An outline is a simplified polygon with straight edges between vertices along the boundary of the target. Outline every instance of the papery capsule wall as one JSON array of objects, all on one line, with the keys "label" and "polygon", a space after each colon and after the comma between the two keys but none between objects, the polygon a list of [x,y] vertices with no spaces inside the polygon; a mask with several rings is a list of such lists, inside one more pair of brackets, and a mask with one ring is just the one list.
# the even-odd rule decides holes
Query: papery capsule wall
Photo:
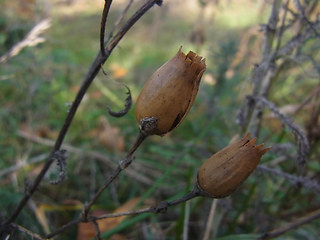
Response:
[{"label": "papery capsule wall", "polygon": [[196,97],[198,90],[201,78],[206,68],[205,59],[199,56],[195,53],[191,51],[186,55],[182,52],[180,47],[178,52],[174,57],[159,68],[145,84],[136,102],[135,111],[136,117],[140,125],[142,119],[147,118],[156,118],[157,122],[157,127],[151,134],[163,135],[178,126],[188,113]]},{"label": "papery capsule wall", "polygon": [[250,139],[250,134],[247,134],[244,138],[233,143],[232,143],[212,156],[203,163],[198,172],[197,178],[199,187],[210,195],[216,198],[221,198],[230,195],[253,171],[258,165],[263,154],[265,154],[271,147],[263,149],[263,144],[255,145],[257,138]]}]

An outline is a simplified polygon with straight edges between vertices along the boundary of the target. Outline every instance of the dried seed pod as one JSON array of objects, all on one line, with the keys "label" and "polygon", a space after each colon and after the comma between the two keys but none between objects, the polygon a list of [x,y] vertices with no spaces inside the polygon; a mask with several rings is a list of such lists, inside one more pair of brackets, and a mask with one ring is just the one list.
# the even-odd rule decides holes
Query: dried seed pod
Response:
[{"label": "dried seed pod", "polygon": [[217,198],[222,198],[228,196],[251,174],[258,164],[263,154],[264,154],[271,148],[269,147],[263,149],[263,144],[255,145],[257,138],[250,139],[250,134],[248,133],[244,138],[233,143],[232,143],[215,154],[203,163],[198,172],[197,181],[199,188],[210,196]]},{"label": "dried seed pod", "polygon": [[163,135],[178,126],[188,113],[194,101],[197,94],[201,78],[206,68],[205,59],[199,56],[195,53],[191,51],[186,55],[182,52],[180,47],[179,51],[174,57],[159,68],[145,84],[136,102],[135,111],[136,116],[141,128],[144,120],[152,118],[156,120],[156,127],[151,131],[144,134],[152,134]]}]

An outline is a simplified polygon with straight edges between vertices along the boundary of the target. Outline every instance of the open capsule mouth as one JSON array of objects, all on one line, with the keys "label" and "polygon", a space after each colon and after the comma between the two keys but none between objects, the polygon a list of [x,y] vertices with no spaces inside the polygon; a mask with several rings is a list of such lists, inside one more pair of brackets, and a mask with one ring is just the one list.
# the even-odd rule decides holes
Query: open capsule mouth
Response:
[{"label": "open capsule mouth", "polygon": [[250,133],[247,133],[247,134],[243,139],[242,141],[244,141],[242,145],[240,146],[242,147],[247,146],[252,147],[258,150],[261,154],[262,155],[264,154],[271,149],[271,146],[263,149],[264,143],[257,145],[256,144],[257,138],[255,137],[250,140]]}]

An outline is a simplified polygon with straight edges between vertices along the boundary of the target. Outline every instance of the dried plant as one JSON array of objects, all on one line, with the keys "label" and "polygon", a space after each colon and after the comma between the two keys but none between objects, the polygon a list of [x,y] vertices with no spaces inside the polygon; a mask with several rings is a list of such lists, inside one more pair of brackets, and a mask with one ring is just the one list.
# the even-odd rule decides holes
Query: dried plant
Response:
[{"label": "dried plant", "polygon": [[[309,39],[319,39],[319,18],[310,19],[317,7],[319,1],[315,0],[302,2],[294,0],[295,10],[290,7],[290,1],[274,0],[272,4],[272,9],[267,24],[260,26],[264,34],[260,61],[255,66],[250,75],[249,79],[252,86],[252,92],[246,97],[247,103],[240,111],[238,121],[240,128],[239,132],[241,136],[249,131],[254,137],[251,141],[249,135],[240,140],[233,142],[207,160],[200,168],[194,188],[183,196],[171,201],[163,201],[152,206],[118,213],[110,213],[97,216],[91,215],[93,206],[101,195],[119,175],[124,170],[135,160],[134,153],[150,134],[163,135],[173,130],[184,119],[196,97],[201,77],[205,70],[206,66],[204,59],[191,51],[185,55],[179,50],[178,54],[169,63],[173,62],[181,67],[178,77],[172,74],[172,67],[162,66],[149,81],[138,99],[138,107],[135,112],[139,123],[139,132],[136,140],[124,157],[120,158],[117,164],[93,151],[85,151],[85,154],[108,163],[113,170],[105,179],[83,207],[80,215],[71,221],[43,236],[16,224],[16,220],[42,182],[51,165],[56,162],[59,169],[59,175],[51,184],[58,184],[66,179],[67,150],[71,152],[83,153],[84,151],[71,146],[62,147],[63,142],[79,106],[85,94],[99,72],[104,64],[120,41],[131,28],[152,6],[162,4],[162,0],[148,0],[124,23],[123,19],[134,1],[130,0],[119,16],[106,38],[105,29],[112,0],[105,0],[100,27],[100,50],[92,63],[72,104],[57,138],[55,142],[32,136],[19,132],[21,136],[53,147],[42,169],[34,181],[26,187],[24,196],[8,218],[0,221],[0,239],[9,239],[16,231],[21,232],[35,239],[49,239],[58,235],[67,229],[79,223],[91,222],[96,230],[96,238],[101,240],[101,230],[97,221],[102,219],[146,213],[165,213],[169,207],[185,202],[198,196],[216,198],[225,197],[233,193],[236,189],[251,173],[257,166],[263,154],[267,152],[269,148],[262,149],[262,145],[255,145],[257,138],[261,134],[263,126],[264,109],[268,108],[294,136],[296,141],[296,162],[300,170],[304,168],[310,153],[310,145],[308,137],[301,126],[280,111],[276,104],[269,98],[272,85],[279,80],[279,76],[285,71],[289,63],[298,62],[305,56],[299,49],[305,45]],[[304,187],[316,193],[320,192],[320,186],[318,182],[304,175],[305,171],[299,171],[295,175],[264,164],[257,167],[261,172],[286,179],[295,186]],[[268,239],[276,237],[294,228],[320,217],[319,209],[305,216],[288,224],[284,227],[259,235],[256,239]],[[295,146],[289,143],[283,144],[275,143],[272,152],[287,159],[292,157],[291,151]],[[132,104],[131,91],[126,85],[128,91],[124,109],[118,112],[114,112],[108,107],[109,115],[116,117],[123,117],[129,110]],[[204,239],[208,239],[210,234],[210,227],[218,201],[214,199],[206,228]],[[151,180],[136,173],[134,169],[128,168],[128,174],[137,180],[149,184]],[[189,86],[186,96],[179,94],[184,85],[185,78],[188,80]],[[168,81],[165,74],[160,72],[168,69],[173,80]],[[314,57],[308,55],[307,57],[314,67],[318,65]],[[184,226],[184,238],[187,238],[186,227],[190,219],[186,216]],[[161,115],[154,114],[154,107],[155,102],[159,105],[155,109],[162,109]],[[0,171],[0,175],[15,171],[16,167]],[[43,156],[39,159],[32,159],[32,161],[43,161]],[[180,102],[177,106],[172,107],[173,102]],[[182,63],[176,63],[176,59],[182,60]],[[159,92],[150,94],[150,90]],[[186,77],[191,72],[192,77]],[[150,101],[146,103],[145,97]],[[120,29],[115,34],[115,29]],[[170,103],[164,103],[169,99]],[[162,102],[157,102],[161,98]]]}]

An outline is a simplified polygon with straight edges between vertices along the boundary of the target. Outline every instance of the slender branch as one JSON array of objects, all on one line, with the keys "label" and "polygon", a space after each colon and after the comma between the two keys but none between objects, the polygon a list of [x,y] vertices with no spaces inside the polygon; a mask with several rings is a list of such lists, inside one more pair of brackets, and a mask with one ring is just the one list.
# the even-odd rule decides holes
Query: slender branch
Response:
[{"label": "slender branch", "polygon": [[14,45],[8,52],[1,56],[0,57],[0,63],[4,63],[5,62],[10,58],[19,54],[20,51],[24,48],[29,46],[30,47],[35,46],[45,41],[45,38],[40,36],[42,34],[48,29],[51,27],[51,21],[49,18],[41,21],[34,26],[26,36],[23,40]]},{"label": "slender branch", "polygon": [[279,19],[279,14],[281,7],[282,0],[277,0],[273,1],[272,9],[270,17],[268,21],[268,24],[264,26],[265,34],[263,46],[263,51],[262,55],[263,61],[269,61],[269,57],[271,56],[273,43],[276,31],[277,24]]},{"label": "slender branch", "polygon": [[95,221],[107,218],[112,218],[124,216],[135,215],[144,213],[148,213],[152,212],[152,211],[151,207],[146,207],[148,208],[145,208],[134,210],[129,211],[125,212],[116,213],[112,213],[99,216],[91,216],[87,219],[90,221],[96,220]]},{"label": "slender branch", "polygon": [[112,174],[112,175],[108,177],[105,182],[99,189],[92,199],[91,199],[89,203],[87,203],[84,209],[84,218],[86,219],[90,209],[94,203],[100,196],[104,190],[108,187],[119,174],[122,170],[121,166],[119,165]]},{"label": "slender branch", "polygon": [[[272,6],[272,8],[270,16],[266,25],[262,25],[264,32],[264,37],[262,47],[262,55],[260,61],[260,63],[256,65],[251,74],[250,79],[253,85],[252,96],[257,96],[262,94],[260,93],[265,93],[268,87],[265,82],[269,82],[271,75],[274,71],[275,64],[273,62],[272,56],[273,56],[272,52],[273,44],[276,33],[276,28],[279,18],[279,14],[281,7],[282,0],[274,0]],[[255,101],[248,101],[247,107],[246,107],[244,115],[244,119],[242,129],[242,134],[249,132],[255,137],[258,133],[258,127],[259,119],[261,116],[261,111],[260,107],[256,105]],[[267,73],[271,70],[271,73]],[[268,77],[268,79],[265,78]]]},{"label": "slender branch", "polygon": [[46,235],[45,238],[48,239],[52,238],[52,237],[57,235],[69,228],[76,225],[81,222],[83,222],[83,219],[79,217],[78,219],[75,219],[62,226],[56,230],[52,232],[51,233]]},{"label": "slender branch", "polygon": [[278,119],[280,119],[283,124],[289,128],[295,137],[298,144],[297,159],[298,166],[300,166],[301,167],[305,165],[307,158],[307,156],[310,150],[310,146],[309,141],[306,135],[300,127],[290,119],[282,114],[281,114],[277,108],[274,104],[263,97],[257,97],[256,100],[266,106],[276,115]]},{"label": "slender branch", "polygon": [[185,240],[188,240],[188,236],[190,235],[188,235],[190,216],[190,202],[186,202],[185,207],[184,221],[183,226],[183,238],[181,239]]},{"label": "slender branch", "polygon": [[[33,232],[19,225],[15,224],[11,224],[11,226],[21,232],[22,232],[31,237],[31,239],[44,240],[46,239],[44,237],[43,239],[40,235]],[[9,239],[11,239],[10,237]]]},{"label": "slender branch", "polygon": [[116,168],[112,174],[99,189],[92,199],[91,199],[89,203],[86,204],[83,213],[84,219],[87,219],[90,209],[95,202],[100,196],[105,189],[113,182],[120,173],[121,171],[125,169],[132,163],[133,159],[134,159],[133,154],[136,150],[146,138],[147,136],[139,132],[138,138],[137,139],[133,146],[129,151],[126,157],[125,158],[120,160],[119,163],[118,167]]},{"label": "slender branch", "polygon": [[217,205],[218,199],[213,199],[210,210],[206,226],[204,236],[202,240],[209,240],[210,236],[210,234],[214,218],[215,214],[216,207]]},{"label": "slender branch", "polygon": [[[284,44],[282,46],[282,38],[286,29],[284,24],[285,22],[288,10],[288,5],[289,1],[287,0],[284,6],[284,13],[281,25],[277,30],[277,23],[279,19],[279,14],[281,7],[281,0],[273,1],[272,9],[267,25],[262,25],[265,33],[262,49],[262,55],[259,65],[258,63],[252,72],[251,79],[253,84],[252,97],[267,97],[271,84],[276,80],[281,69],[277,66],[278,64],[277,60],[286,56],[302,45],[305,41],[318,35],[310,28],[299,28],[294,36]],[[242,124],[242,133],[247,132],[251,132],[251,135],[258,136],[260,129],[263,113],[261,103],[253,101],[249,99],[247,106],[244,111],[241,124]],[[295,16],[295,21],[298,21],[300,15],[304,15],[300,19],[300,21],[305,20],[307,15],[310,14],[314,7],[311,7],[305,14],[300,5],[300,14]],[[311,25],[315,28],[318,23],[316,22]],[[274,44],[275,35],[278,41]],[[300,4],[298,0],[296,4]]]},{"label": "slender branch", "polygon": [[104,43],[105,45],[105,39],[104,41],[105,35],[105,29],[107,18],[110,8],[112,1],[113,0],[105,0],[105,3],[102,15],[101,21],[100,38],[100,50],[103,57],[106,55],[105,50]]},{"label": "slender branch", "polygon": [[1,225],[0,232],[0,237],[2,237],[4,233],[6,226],[13,222],[18,216],[30,198],[36,190],[54,160],[52,157],[55,152],[60,149],[61,146],[67,133],[78,108],[86,92],[90,86],[92,82],[100,70],[102,64],[103,65],[110,55],[112,51],[122,38],[141,17],[155,4],[161,5],[162,1],[156,0],[149,0],[125,23],[116,35],[108,45],[104,56],[99,52],[88,71],[78,92],[61,129],[59,135],[51,152],[46,162],[41,171],[36,178],[29,191],[20,201],[18,205],[9,218]]},{"label": "slender branch", "polygon": [[277,34],[277,43],[275,48],[274,55],[276,54],[280,47],[282,38],[285,28],[285,23],[287,15],[288,9],[288,7],[290,0],[287,0],[287,1],[284,7],[284,17],[283,15],[282,20],[280,28]]},{"label": "slender branch", "polygon": [[27,161],[20,161],[16,163],[16,164],[4,169],[0,171],[0,177],[2,177],[7,174],[9,174],[13,172],[17,171],[27,165],[29,165],[41,162],[47,159],[47,154],[41,154],[39,155],[31,158]]},{"label": "slender branch", "polygon": [[260,165],[256,168],[259,170],[263,172],[272,174],[273,175],[282,177],[286,179],[292,184],[296,186],[302,185],[303,186],[309,189],[314,192],[319,194],[320,192],[320,184],[316,181],[306,177],[298,176],[290,174],[287,173],[280,170],[268,167],[264,165]]},{"label": "slender branch", "polygon": [[107,218],[111,218],[123,216],[135,215],[145,213],[162,213],[166,212],[167,208],[187,201],[199,196],[200,196],[199,190],[196,186],[194,189],[185,195],[180,198],[177,199],[170,202],[165,201],[158,204],[154,206],[149,207],[140,209],[117,213],[103,214],[105,215],[97,216],[84,216],[84,214],[81,214],[78,219],[76,219],[66,224],[47,235],[46,236],[45,238],[51,238],[59,234],[68,228],[77,224],[81,222],[92,222]]},{"label": "slender branch", "polygon": [[307,18],[305,14],[305,10],[302,6],[299,0],[295,0],[296,5],[302,17],[302,18],[306,23],[312,30],[317,37],[319,38],[320,36],[315,27],[314,28],[314,24]]},{"label": "slender branch", "polygon": [[133,154],[138,148],[147,137],[148,136],[144,134],[140,131],[138,136],[135,142],[131,148],[128,152],[126,158],[127,156],[127,158],[132,156]]},{"label": "slender branch", "polygon": [[134,14],[133,15],[121,28],[115,36],[108,45],[107,47],[107,51],[112,51],[113,49],[125,34],[141,17],[143,15],[155,4],[161,6],[162,2],[162,0],[149,0]]},{"label": "slender branch", "polygon": [[109,41],[112,37],[116,28],[119,26],[125,15],[129,9],[133,2],[133,0],[130,0],[127,5],[121,13],[115,22],[112,28],[109,33],[109,35],[106,41],[108,43]]},{"label": "slender branch", "polygon": [[320,217],[320,209],[317,210],[312,212],[303,217],[300,218],[288,224],[283,227],[278,228],[266,233],[262,234],[257,240],[265,240],[277,237],[287,232],[300,226],[308,223],[316,219],[319,219]]},{"label": "slender branch", "polygon": [[306,31],[306,32],[302,34],[298,34],[293,37],[281,48],[280,48],[275,57],[275,61],[276,60],[282,57],[289,55],[293,50],[297,48],[308,39],[313,36],[310,31]]},{"label": "slender branch", "polygon": [[[73,153],[101,161],[113,170],[117,169],[117,163],[113,161],[104,153],[103,153],[96,151],[84,150],[80,148],[77,148],[68,144],[62,144],[63,148],[67,150],[69,153]],[[51,139],[42,138],[27,132],[19,131],[18,130],[18,135],[31,141],[47,146],[52,146],[54,145],[54,141],[50,140]],[[141,174],[135,170],[131,168],[130,168],[126,170],[126,172],[130,177],[142,183],[147,185],[151,185],[153,184],[153,180]],[[139,169],[143,168],[147,168],[145,166],[138,163],[136,163],[135,166],[138,166]],[[149,168],[143,171],[148,171],[151,172]],[[42,160],[46,159],[46,155],[45,157],[44,155]],[[0,173],[0,178],[1,176],[2,170]],[[8,169],[4,174],[7,173]],[[31,159],[30,162],[31,164]]]},{"label": "slender branch", "polygon": [[170,202],[165,201],[158,204],[157,205],[146,208],[124,212],[118,213],[112,213],[99,216],[98,217],[94,216],[91,216],[87,219],[91,221],[96,220],[115,217],[133,215],[144,213],[162,213],[166,212],[167,208],[187,201],[194,198],[199,196],[199,194],[197,190],[193,190],[178,199],[177,199]]},{"label": "slender branch", "polygon": [[129,151],[126,157],[125,158],[120,160],[119,163],[118,167],[116,168],[112,174],[99,189],[92,199],[91,199],[89,203],[86,204],[83,213],[84,219],[87,219],[90,209],[95,202],[100,196],[105,189],[115,180],[122,170],[126,169],[132,162],[134,158],[133,154],[136,150],[146,138],[147,136],[139,132],[138,138],[137,139],[133,146]]},{"label": "slender branch", "polygon": [[98,240],[102,240],[101,235],[100,229],[98,224],[97,221],[92,221],[94,227],[96,231],[96,239]]}]

